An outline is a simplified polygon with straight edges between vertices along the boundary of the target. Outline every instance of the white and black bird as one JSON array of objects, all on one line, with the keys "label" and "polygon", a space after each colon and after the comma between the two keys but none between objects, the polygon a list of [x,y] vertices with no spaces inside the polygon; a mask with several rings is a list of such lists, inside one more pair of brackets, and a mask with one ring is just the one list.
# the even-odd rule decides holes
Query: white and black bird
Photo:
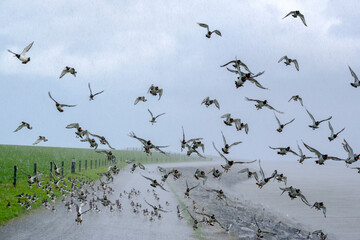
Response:
[{"label": "white and black bird", "polygon": [[302,13],[301,14],[299,10],[295,10],[297,11],[291,11],[284,17],[283,18],[283,19],[289,16],[290,15],[295,18],[300,17],[300,18],[305,26],[307,26],[304,15]]},{"label": "white and black bird", "polygon": [[104,92],[104,90],[101,91],[94,94],[93,93],[91,88],[90,83],[88,83],[88,87],[90,91],[89,100],[89,101],[94,100],[94,98],[95,96],[100,94]]},{"label": "white and black bird", "polygon": [[18,126],[16,130],[13,131],[16,132],[20,130],[24,127],[25,127],[30,130],[32,129],[32,128],[29,123],[22,121],[19,126]]},{"label": "white and black bird", "polygon": [[226,141],[226,139],[222,131],[221,131],[224,144],[224,148],[223,146],[222,151],[225,154],[229,154],[229,150],[230,148],[239,144],[243,142],[242,141],[238,141],[233,143],[229,145]]},{"label": "white and black bird", "polygon": [[163,92],[163,89],[158,87],[159,86],[154,86],[153,84],[149,87],[148,92],[149,93],[153,95],[153,96],[157,96],[155,95],[159,94],[159,96],[158,100],[160,100],[162,96]]},{"label": "white and black bird", "polygon": [[34,42],[30,43],[28,46],[27,45],[24,49],[20,54],[18,54],[8,49],[8,52],[12,53],[13,55],[14,53],[14,57],[16,57],[23,63],[21,64],[25,64],[29,62],[30,61],[30,57],[26,58],[26,54],[31,48]]},{"label": "white and black bird", "polygon": [[285,126],[291,123],[296,119],[294,118],[288,122],[283,124],[282,124],[274,112],[274,115],[277,121],[279,126],[276,130],[277,131],[280,133],[282,132]]},{"label": "white and black bird", "polygon": [[165,191],[169,192],[167,191],[169,190],[166,190],[161,184],[160,185],[156,179],[153,179],[145,176],[141,174],[141,176],[142,176],[146,179],[150,181],[151,181],[150,187],[151,186],[154,188],[158,187],[158,186]]},{"label": "white and black bird", "polygon": [[279,113],[283,114],[283,112],[277,110],[273,107],[270,105],[269,105],[267,100],[263,100],[251,99],[246,97],[245,99],[248,101],[252,101],[256,102],[255,107],[256,105],[257,110],[262,109],[264,107],[266,107]]},{"label": "white and black bird", "polygon": [[308,126],[314,130],[318,128],[319,128],[320,123],[325,122],[323,121],[328,121],[333,117],[331,116],[328,118],[318,121],[316,121],[312,114],[306,109],[307,112],[311,119],[312,119],[313,123],[314,124]]},{"label": "white and black bird", "polygon": [[61,104],[59,103],[52,97],[50,92],[48,92],[49,97],[55,102],[57,110],[60,112],[61,112],[65,111],[61,108],[66,107],[74,107],[77,105],[73,105]]},{"label": "white and black bird", "polygon": [[207,29],[207,34],[205,35],[207,38],[211,38],[211,35],[214,33],[218,35],[218,36],[222,36],[220,31],[218,30],[211,31],[209,30],[209,26],[206,24],[202,23],[198,23],[198,25],[202,27]]},{"label": "white and black bird", "polygon": [[354,80],[354,82],[349,84],[355,88],[359,87],[360,86],[360,82],[357,76],[353,70],[352,70],[350,66],[348,66],[352,76],[353,76]]},{"label": "white and black bird", "polygon": [[233,166],[235,164],[247,164],[252,163],[257,161],[255,160],[246,162],[244,161],[235,161],[229,160],[219,151],[218,150],[215,145],[213,141],[213,146],[214,148],[218,153],[226,162],[226,164],[225,165],[221,165],[221,167],[225,170],[223,171],[228,172],[230,170],[231,166]]},{"label": "white and black bird", "polygon": [[65,67],[62,71],[59,77],[59,79],[63,77],[65,74],[69,73],[73,75],[75,78],[77,73],[75,69],[75,68],[67,66],[65,66]]},{"label": "white and black bird", "polygon": [[39,136],[37,140],[32,144],[35,145],[41,142],[42,141],[46,142],[47,141],[49,140],[44,136]]},{"label": "white and black bird", "polygon": [[303,102],[302,98],[298,95],[295,95],[291,97],[288,102],[292,101],[291,100],[295,101],[299,101],[301,105],[302,106],[303,106]]},{"label": "white and black bird", "polygon": [[217,99],[210,100],[210,99],[211,98],[207,97],[201,102],[201,106],[203,104],[207,107],[208,107],[213,104],[220,110],[220,106],[218,101],[217,100]]},{"label": "white and black bird", "polygon": [[283,58],[282,56],[278,62],[279,64],[282,60],[286,60],[284,62],[286,66],[288,66],[292,63],[294,63],[295,67],[297,70],[298,72],[299,70],[299,65],[297,60],[295,59],[291,59],[286,56],[283,56]]},{"label": "white and black bird", "polygon": [[302,149],[300,148],[299,144],[297,144],[299,152],[299,154],[296,154],[301,158],[297,160],[300,161],[298,162],[302,164],[304,160],[314,158],[312,157],[308,157],[304,154],[303,153]]},{"label": "white and black bird", "polygon": [[330,121],[328,122],[329,128],[331,132],[330,136],[328,137],[329,141],[332,141],[337,138],[337,137],[341,132],[345,130],[345,127],[341,129],[341,130],[336,133],[335,134],[332,126],[330,122]]},{"label": "white and black bird", "polygon": [[140,96],[136,98],[134,102],[134,104],[135,106],[138,102],[143,101],[141,102],[145,102],[148,100],[144,97],[146,96]]},{"label": "white and black bird", "polygon": [[[360,154],[358,154],[354,153],[353,149],[351,147],[345,139],[344,138],[344,143],[342,143],[344,150],[348,153],[348,157],[345,160],[346,164],[351,164],[359,160],[360,158]],[[360,174],[360,169],[359,172]]]},{"label": "white and black bird", "polygon": [[318,160],[315,161],[315,163],[320,165],[324,165],[325,161],[327,160],[344,161],[346,160],[335,157],[329,156],[327,154],[323,154],[321,153],[317,150],[316,149],[309,146],[303,142],[304,146],[310,151],[314,153],[318,159]]},{"label": "white and black bird", "polygon": [[148,113],[149,112],[151,116],[151,120],[148,122],[151,122],[153,126],[154,123],[156,123],[156,119],[161,116],[165,114],[165,113],[158,114],[158,115],[154,117],[152,112],[148,109]]}]

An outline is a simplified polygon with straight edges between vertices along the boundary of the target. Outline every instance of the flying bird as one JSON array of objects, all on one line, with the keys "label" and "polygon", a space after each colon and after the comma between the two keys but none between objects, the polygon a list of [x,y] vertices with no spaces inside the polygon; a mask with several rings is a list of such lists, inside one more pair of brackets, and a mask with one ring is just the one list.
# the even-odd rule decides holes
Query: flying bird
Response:
[{"label": "flying bird", "polygon": [[220,36],[222,36],[220,31],[218,30],[211,31],[209,30],[209,26],[206,24],[202,23],[198,23],[198,25],[202,27],[207,29],[207,34],[205,35],[207,38],[211,38],[211,35],[214,33]]},{"label": "flying bird", "polygon": [[20,130],[24,127],[25,127],[30,130],[32,129],[32,128],[29,123],[22,121],[19,126],[18,126],[16,130],[13,131],[16,132]]},{"label": "flying bird", "polygon": [[148,92],[149,93],[153,95],[153,96],[157,96],[155,95],[159,94],[159,96],[158,100],[160,100],[160,97],[161,99],[163,93],[163,89],[158,87],[159,86],[154,86],[153,84],[149,87]]},{"label": "flying bird", "polygon": [[154,117],[152,112],[148,109],[148,113],[149,112],[151,116],[151,120],[148,122],[151,122],[153,126],[154,123],[156,123],[156,119],[161,116],[165,114],[166,113],[162,113]]},{"label": "flying bird", "polygon": [[331,116],[328,118],[323,120],[317,121],[315,119],[311,113],[306,109],[307,112],[311,119],[312,119],[313,123],[312,125],[307,125],[314,130],[318,128],[319,128],[319,126],[322,122],[327,121],[328,121],[333,117]]},{"label": "flying bird", "polygon": [[235,142],[229,145],[226,141],[226,139],[222,131],[221,131],[224,144],[224,148],[223,146],[222,151],[225,154],[229,154],[229,149],[234,146],[239,144],[242,143],[241,141]]},{"label": "flying bird", "polygon": [[217,99],[210,100],[210,99],[211,98],[207,97],[201,102],[201,106],[203,104],[207,107],[208,107],[213,104],[220,110],[220,106],[217,100]]},{"label": "flying bird", "polygon": [[65,74],[69,73],[73,75],[75,78],[77,73],[75,70],[75,68],[66,66],[65,67],[62,71],[60,75],[59,79],[63,77]]},{"label": "flying bird", "polygon": [[302,98],[298,95],[294,95],[296,96],[293,96],[290,98],[288,102],[292,101],[290,100],[299,101],[301,105],[302,106],[303,106],[303,102]]},{"label": "flying bird", "polygon": [[50,92],[48,92],[49,97],[56,103],[56,107],[59,112],[63,112],[64,110],[61,108],[66,107],[74,107],[77,105],[74,105],[60,104],[52,97]]},{"label": "flying bird", "polygon": [[330,120],[328,123],[330,131],[331,131],[330,137],[328,137],[329,141],[333,141],[341,132],[345,130],[345,128],[341,129],[339,132],[335,133],[334,132],[333,128],[330,122]]},{"label": "flying bird", "polygon": [[28,46],[27,45],[24,49],[21,54],[18,54],[8,49],[8,52],[12,53],[13,55],[14,53],[14,57],[16,57],[23,63],[21,64],[25,64],[29,62],[30,61],[30,57],[26,58],[26,54],[31,48],[34,42],[30,43]]},{"label": "flying bird", "polygon": [[246,164],[256,162],[256,160],[246,162],[244,161],[235,161],[237,162],[229,160],[219,151],[218,150],[215,145],[213,141],[213,146],[214,148],[218,153],[226,162],[226,164],[225,165],[221,165],[221,167],[226,171],[224,172],[228,172],[230,169],[232,165],[237,164]]},{"label": "flying bird", "polygon": [[277,121],[279,126],[276,130],[280,133],[282,132],[285,126],[291,123],[296,119],[294,118],[288,122],[284,124],[282,124],[274,112],[274,115]]},{"label": "flying bird", "polygon": [[39,136],[37,140],[32,144],[35,145],[41,142],[42,141],[46,142],[47,141],[49,140],[44,136]]},{"label": "flying bird", "polygon": [[349,84],[355,88],[359,87],[360,86],[360,82],[357,76],[353,70],[352,70],[350,66],[348,66],[352,76],[353,76],[354,80],[354,82]]},{"label": "flying bird", "polygon": [[302,13],[301,14],[299,10],[295,10],[297,11],[291,11],[284,17],[283,18],[283,19],[289,16],[290,15],[295,18],[300,17],[300,18],[305,26],[307,26],[307,24],[306,24],[304,15]]},{"label": "flying bird", "polygon": [[141,96],[137,97],[134,103],[135,106],[138,102],[143,101],[141,102],[145,102],[148,100],[144,97],[146,96]]},{"label": "flying bird", "polygon": [[104,92],[104,90],[101,91],[94,94],[93,95],[92,90],[90,86],[90,83],[88,83],[88,85],[90,92],[89,101],[94,100],[94,98],[95,96],[100,94]]},{"label": "flying bird", "polygon": [[327,154],[323,154],[321,153],[317,150],[316,149],[309,146],[303,142],[304,146],[311,152],[312,152],[317,156],[318,160],[315,161],[315,163],[320,165],[324,165],[325,161],[327,160],[344,161],[346,160],[335,157],[328,156]]},{"label": "flying bird", "polygon": [[255,105],[257,109],[258,110],[264,108],[262,107],[266,107],[277,112],[282,114],[283,112],[277,110],[271,106],[269,105],[267,100],[263,100],[262,102],[262,100],[252,99],[246,97],[245,99],[248,101],[254,101],[258,103]]},{"label": "flying bird", "polygon": [[294,63],[295,67],[297,70],[298,71],[299,71],[299,67],[298,63],[296,59],[291,59],[286,56],[283,56],[278,62],[279,64],[282,60],[286,60],[284,62],[286,66],[288,66],[292,63]]}]

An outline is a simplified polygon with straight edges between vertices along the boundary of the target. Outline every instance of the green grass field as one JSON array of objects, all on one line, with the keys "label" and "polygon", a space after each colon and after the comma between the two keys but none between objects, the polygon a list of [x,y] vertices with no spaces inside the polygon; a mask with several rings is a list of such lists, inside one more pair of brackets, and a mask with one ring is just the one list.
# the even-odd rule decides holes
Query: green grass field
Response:
[{"label": "green grass field", "polygon": [[[27,183],[27,176],[20,171],[21,168],[26,174],[34,175],[34,163],[38,164],[36,169],[44,174],[39,178],[44,181],[43,185],[50,181],[50,162],[53,161],[60,167],[63,160],[64,162],[64,175],[72,177],[78,177],[87,176],[94,180],[99,178],[98,173],[103,172],[107,170],[106,155],[97,153],[91,149],[84,149],[49,147],[18,146],[8,145],[0,145],[0,225],[11,219],[27,212],[24,207],[17,204],[17,199],[15,196],[23,192],[32,195],[36,193],[39,199],[36,203],[31,204],[33,209],[41,205],[41,199],[47,198],[46,194],[42,190],[34,187],[30,189]],[[144,164],[154,163],[177,162],[181,162],[199,160],[198,158],[190,158],[184,155],[176,154],[169,154],[165,155],[157,153],[147,156],[143,151],[115,150],[113,152],[117,159],[116,165],[121,168],[127,165],[124,160],[133,159]],[[16,165],[18,169],[17,174],[17,185],[15,189],[13,185],[14,166]],[[71,170],[71,162],[74,157],[76,161],[76,169],[75,173],[70,174]],[[12,208],[6,208],[9,200],[12,206]],[[81,172],[79,172],[79,161],[81,161]],[[85,172],[85,160],[87,160],[87,169]],[[91,160],[94,168],[90,169]],[[60,194],[57,190],[55,195],[60,196]],[[95,159],[97,162],[97,167],[95,170]]]}]

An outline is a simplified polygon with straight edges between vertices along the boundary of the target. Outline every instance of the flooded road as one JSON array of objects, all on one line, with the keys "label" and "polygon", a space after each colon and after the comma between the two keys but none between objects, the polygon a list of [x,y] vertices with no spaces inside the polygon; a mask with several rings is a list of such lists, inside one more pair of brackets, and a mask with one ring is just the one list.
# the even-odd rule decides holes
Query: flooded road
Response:
[{"label": "flooded road", "polygon": [[[194,172],[198,168],[207,172],[214,166],[221,171],[221,161],[206,162],[176,163],[160,164],[165,168],[171,168],[176,167],[183,175],[176,181],[170,176],[164,186],[169,192],[156,188],[156,192],[160,199],[158,203],[155,199],[149,181],[143,178],[140,174],[161,180],[161,175],[157,169],[157,165],[147,165],[145,171],[137,169],[132,175],[128,167],[124,169],[114,178],[114,182],[109,185],[115,190],[109,197],[112,202],[119,198],[119,193],[129,192],[133,187],[141,192],[140,196],[135,196],[129,200],[124,193],[120,201],[122,205],[122,211],[109,212],[109,208],[99,207],[102,211],[98,213],[91,211],[83,215],[83,224],[78,226],[75,222],[76,215],[75,208],[71,213],[67,213],[62,202],[56,204],[57,211],[54,213],[42,207],[33,211],[29,215],[21,217],[0,228],[0,239],[12,240],[35,239],[39,240],[58,239],[163,239],[198,239],[199,235],[193,231],[192,224],[185,215],[183,220],[177,219],[176,208],[179,200],[193,211],[195,205],[197,211],[204,211],[209,214],[215,214],[220,222],[225,226],[233,225],[228,233],[218,225],[210,226],[203,224],[198,224],[201,232],[200,238],[229,240],[238,239],[255,239],[257,229],[252,217],[257,216],[259,225],[267,231],[276,232],[276,236],[265,235],[264,239],[306,239],[308,232],[320,229],[329,234],[328,239],[359,239],[360,230],[358,226],[360,219],[360,195],[356,191],[360,186],[359,175],[345,166],[333,163],[329,163],[324,166],[317,166],[311,162],[301,165],[296,162],[261,162],[266,175],[270,175],[276,168],[279,173],[284,173],[288,178],[287,186],[299,187],[312,205],[316,201],[323,201],[328,210],[326,219],[321,212],[306,206],[298,199],[291,200],[285,192],[282,196],[279,187],[285,187],[284,183],[272,181],[261,189],[257,188],[254,179],[247,179],[246,174],[237,174],[238,170],[247,167],[258,171],[258,163],[240,166],[236,165],[232,167],[229,173],[224,173],[219,181],[208,174],[208,179],[204,185],[193,177]],[[168,213],[162,213],[162,219],[149,220],[149,216],[144,216],[142,212],[135,214],[130,204],[131,200],[142,205],[142,208],[149,208],[144,199],[154,205],[160,203]],[[201,184],[190,193],[191,199],[184,199],[186,178],[190,186]],[[217,200],[215,193],[207,190],[222,188],[228,201]],[[85,211],[88,206],[82,207]],[[313,235],[313,239],[319,239]]]}]

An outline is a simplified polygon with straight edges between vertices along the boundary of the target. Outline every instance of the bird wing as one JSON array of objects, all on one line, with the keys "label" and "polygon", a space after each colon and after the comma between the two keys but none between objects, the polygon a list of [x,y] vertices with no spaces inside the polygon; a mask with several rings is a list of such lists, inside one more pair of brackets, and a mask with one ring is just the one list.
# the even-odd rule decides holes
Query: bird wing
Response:
[{"label": "bird wing", "polygon": [[244,98],[248,101],[254,101],[258,103],[262,101],[259,100],[253,99],[251,99],[247,97]]},{"label": "bird wing", "polygon": [[213,100],[216,107],[220,110],[220,106],[218,101],[216,100],[218,99],[215,99]]},{"label": "bird wing", "polygon": [[276,109],[270,105],[269,104],[265,104],[265,106],[272,110],[273,110],[281,114],[282,114],[284,113]]},{"label": "bird wing", "polygon": [[68,72],[66,66],[62,71],[60,76],[59,79],[61,78]]},{"label": "bird wing", "polygon": [[260,160],[259,159],[260,173],[262,177],[262,179],[265,179],[265,175],[263,170],[261,166]]},{"label": "bird wing", "polygon": [[296,59],[291,61],[294,62],[295,66],[298,72],[299,70],[299,66],[297,60]]},{"label": "bird wing", "polygon": [[25,47],[21,54],[21,55],[25,56],[25,55],[31,48],[34,42],[31,43],[27,46]]},{"label": "bird wing", "polygon": [[141,176],[142,176],[146,179],[147,179],[152,182],[154,181],[154,180],[141,174]]},{"label": "bird wing", "polygon": [[96,137],[100,139],[103,138],[101,136],[94,134],[93,134],[89,132],[90,135],[94,137]]},{"label": "bird wing", "polygon": [[319,121],[319,123],[330,120],[332,117],[331,115],[329,118]]},{"label": "bird wing", "polygon": [[90,83],[88,83],[88,87],[90,91],[91,96],[92,95],[92,91],[90,85]]},{"label": "bird wing", "polygon": [[220,31],[218,30],[214,30],[213,33],[215,33],[220,36],[222,36]]},{"label": "bird wing", "polygon": [[278,123],[279,127],[281,126],[280,120],[278,118],[274,112],[274,115]]},{"label": "bird wing", "polygon": [[344,138],[345,145],[343,142],[343,146],[345,150],[345,151],[349,153],[349,157],[352,157],[354,155],[353,150],[350,145],[349,145],[345,139]]},{"label": "bird wing", "polygon": [[288,61],[288,57],[286,55],[282,57],[278,60],[278,64],[279,63],[283,60],[286,59],[284,60]]},{"label": "bird wing", "polygon": [[221,131],[224,144],[225,146],[227,144],[226,141],[225,137],[222,131]]},{"label": "bird wing", "polygon": [[245,169],[241,169],[241,170],[237,172],[240,173],[246,173],[244,172],[248,173],[249,172],[249,168],[243,168]]},{"label": "bird wing", "polygon": [[222,115],[221,118],[230,118],[231,114],[229,113]]},{"label": "bird wing", "polygon": [[60,104],[60,107],[75,107],[76,105]]},{"label": "bird wing", "polygon": [[253,163],[257,161],[255,160],[251,161],[237,161],[233,163],[235,164],[242,164]]},{"label": "bird wing", "polygon": [[305,23],[305,18],[303,14],[299,13],[299,16],[305,26],[307,26],[306,21]]},{"label": "bird wing", "polygon": [[152,112],[148,109],[147,109],[151,116],[152,119],[153,117],[153,116]]},{"label": "bird wing", "polygon": [[330,121],[328,123],[329,128],[331,132],[331,136],[335,135],[334,134],[334,131]]},{"label": "bird wing", "polygon": [[158,91],[159,95],[159,99],[157,100],[160,100],[163,94],[163,89],[159,89]]},{"label": "bird wing", "polygon": [[[158,184],[157,186],[158,186],[163,190],[167,192],[169,192],[169,191],[165,189],[162,185]],[[159,210],[160,210],[160,209],[159,208]],[[163,211],[163,210],[162,209],[162,211]]]},{"label": "bird wing", "polygon": [[226,68],[227,70],[233,73],[239,74],[242,72],[238,70],[233,70],[228,68],[227,66]]},{"label": "bird wing", "polygon": [[185,135],[183,126],[182,127],[183,139],[185,142]]},{"label": "bird wing", "polygon": [[104,92],[104,90],[101,91],[96,93],[95,92],[94,96],[98,95]]},{"label": "bird wing", "polygon": [[162,113],[158,115],[155,117],[155,119],[165,114],[166,113]]},{"label": "bird wing", "polygon": [[140,101],[141,97],[137,97],[134,103],[135,106],[139,101]]},{"label": "bird wing", "polygon": [[312,120],[315,125],[315,120],[312,114],[306,109],[306,110],[308,114]]},{"label": "bird wing", "polygon": [[36,140],[33,144],[34,145],[35,145],[41,142],[41,139],[40,138]]},{"label": "bird wing", "polygon": [[341,132],[345,130],[345,127],[342,129],[338,132],[337,131],[337,135],[341,133]]},{"label": "bird wing", "polygon": [[309,146],[303,142],[304,146],[310,151],[314,153],[319,157],[321,157],[322,154],[317,150]]},{"label": "bird wing", "polygon": [[51,96],[51,94],[49,90],[48,94],[51,99],[56,103],[58,102]]},{"label": "bird wing", "polygon": [[294,13],[294,11],[290,11],[286,16],[281,19],[283,19]]},{"label": "bird wing", "polygon": [[194,189],[200,185],[200,183],[199,183],[195,186],[188,189],[192,190]]},{"label": "bird wing", "polygon": [[[351,74],[355,80],[356,81],[358,81],[359,80],[357,76],[353,70],[352,70],[350,66],[348,66],[351,73]],[[9,51],[11,52],[12,51],[8,50]]]},{"label": "bird wing", "polygon": [[294,117],[292,120],[284,124],[284,126],[285,126],[291,123],[296,119]]},{"label": "bird wing", "polygon": [[236,61],[234,60],[230,61],[229,62],[225,64],[220,66],[220,67],[224,67],[231,63],[236,63]]},{"label": "bird wing", "polygon": [[345,159],[341,159],[337,157],[330,156],[329,155],[327,159],[329,160],[340,161],[345,161]]},{"label": "bird wing", "polygon": [[207,28],[208,32],[209,30],[209,26],[206,24],[202,23],[198,23],[198,25],[202,27]]},{"label": "bird wing", "polygon": [[229,147],[229,149],[233,146],[237,145],[243,142],[241,141],[236,142],[232,143]]},{"label": "bird wing", "polygon": [[303,105],[303,101],[301,97],[299,97],[299,101],[301,104],[302,107]]},{"label": "bird wing", "polygon": [[251,78],[257,77],[263,74],[265,71],[261,71],[263,72],[260,72],[250,77],[253,77]]},{"label": "bird wing", "polygon": [[209,100],[209,97],[207,97],[200,103],[203,104]]},{"label": "bird wing", "polygon": [[13,132],[16,132],[23,128],[23,127],[26,125],[22,124],[21,125],[17,127],[17,129]]},{"label": "bird wing", "polygon": [[78,123],[71,123],[73,124],[69,124],[65,127],[68,129],[74,128],[78,129],[80,127]]},{"label": "bird wing", "polygon": [[187,207],[186,209],[191,218],[195,221],[196,220],[193,216],[188,209]]},{"label": "bird wing", "polygon": [[253,83],[258,87],[262,89],[269,89],[263,86],[256,80],[252,78],[250,78],[249,81]]},{"label": "bird wing", "polygon": [[270,149],[277,150],[277,149],[281,150],[283,148],[278,147],[280,148],[276,148],[269,146]]},{"label": "bird wing", "polygon": [[300,193],[299,196],[304,203],[309,206],[311,206],[311,205],[303,194]]},{"label": "bird wing", "polygon": [[230,161],[220,152],[219,152],[214,143],[213,141],[213,146],[220,156],[225,159],[226,162]]},{"label": "bird wing", "polygon": [[139,163],[137,164],[140,169],[145,170],[145,166],[143,164]]},{"label": "bird wing", "polygon": [[13,54],[15,55],[18,54],[14,52],[8,49],[8,53],[9,52]]},{"label": "bird wing", "polygon": [[149,94],[150,90],[154,88],[154,87],[153,83],[149,88],[148,91]]}]

